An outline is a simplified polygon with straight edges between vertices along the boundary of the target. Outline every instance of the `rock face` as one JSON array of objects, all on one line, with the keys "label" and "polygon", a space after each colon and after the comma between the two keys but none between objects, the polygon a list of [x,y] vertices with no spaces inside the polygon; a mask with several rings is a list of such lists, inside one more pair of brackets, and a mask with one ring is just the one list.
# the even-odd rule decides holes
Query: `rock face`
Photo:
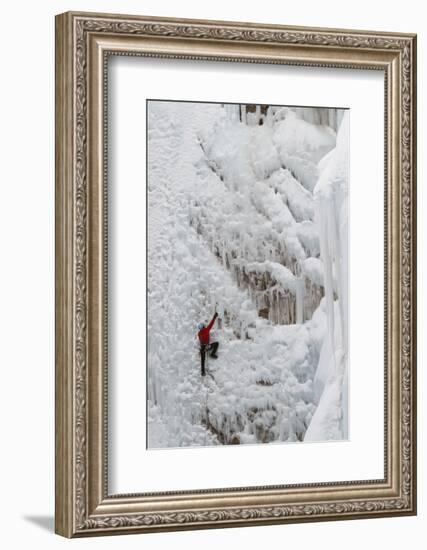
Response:
[{"label": "rock face", "polygon": [[[325,161],[335,150],[342,112],[332,109],[304,109],[283,107],[151,102],[149,106],[148,144],[148,442],[151,447],[303,441],[327,382],[316,382],[316,373],[331,317],[344,300],[343,275],[337,268],[337,257],[324,257],[325,241],[319,229],[319,207],[315,190],[325,167]],[[216,338],[220,343],[218,360],[207,359],[208,377],[200,379],[198,348],[194,338],[198,321],[210,316],[215,309],[219,314]],[[344,431],[329,426],[325,432],[337,440]],[[333,403],[342,404],[340,384],[336,382]],[[341,341],[338,335],[333,347],[341,347]],[[347,237],[338,235],[343,243]]]}]

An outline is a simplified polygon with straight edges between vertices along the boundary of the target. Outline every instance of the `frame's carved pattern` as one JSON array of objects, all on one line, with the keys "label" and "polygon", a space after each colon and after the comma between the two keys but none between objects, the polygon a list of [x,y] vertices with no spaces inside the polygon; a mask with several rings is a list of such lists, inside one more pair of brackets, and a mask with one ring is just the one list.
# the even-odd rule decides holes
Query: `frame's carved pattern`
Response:
[{"label": "frame's carved pattern", "polygon": [[87,304],[86,258],[87,220],[87,138],[86,47],[83,21],[76,21],[76,31],[75,70],[76,74],[75,95],[76,100],[75,127],[75,238],[75,323],[76,330],[75,344],[75,464],[75,519],[76,525],[82,524],[86,515],[86,395],[87,388],[86,367],[86,350],[87,334],[86,330]]},{"label": "frame's carved pattern", "polygon": [[90,518],[85,521],[82,529],[98,529],[126,527],[153,526],[157,524],[164,525],[181,524],[203,522],[221,522],[226,521],[230,522],[237,521],[291,517],[300,519],[306,517],[321,515],[325,516],[364,513],[377,513],[382,511],[403,509],[407,506],[403,499],[389,499],[387,500],[337,503],[311,504],[303,505],[229,509],[206,511],[161,513],[151,513],[136,515],[125,515]]},{"label": "frame's carved pattern", "polygon": [[302,45],[335,46],[351,48],[390,49],[403,49],[407,41],[390,37],[359,34],[339,33],[296,31],[278,31],[266,29],[243,29],[239,27],[223,27],[212,24],[204,25],[190,24],[186,25],[178,24],[166,24],[123,21],[121,22],[98,19],[83,20],[84,32],[100,32],[120,34],[128,34],[190,38],[274,43]]},{"label": "frame's carved pattern", "polygon": [[401,389],[402,433],[402,464],[401,468],[402,480],[402,494],[409,501],[415,482],[412,476],[412,462],[415,451],[412,436],[413,397],[415,392],[412,369],[413,358],[412,353],[414,346],[412,339],[414,329],[413,324],[413,286],[414,274],[412,270],[414,256],[412,236],[415,230],[413,217],[414,199],[412,195],[412,129],[411,125],[413,118],[411,96],[413,83],[411,79],[413,59],[411,45],[408,43],[403,45],[401,68],[402,75],[401,82],[401,199],[402,206],[401,219],[401,316],[401,365],[402,385]]},{"label": "frame's carved pattern", "polygon": [[[172,526],[227,522],[233,523],[291,517],[298,519],[313,517],[338,517],[350,514],[371,515],[412,508],[414,499],[414,428],[413,423],[414,389],[413,371],[414,359],[414,244],[413,149],[413,96],[414,46],[412,40],[393,36],[323,31],[310,32],[295,30],[277,30],[265,28],[246,28],[239,26],[222,26],[212,23],[157,23],[141,20],[116,21],[101,17],[97,18],[76,17],[74,29],[75,111],[75,157],[73,161],[75,173],[74,220],[75,227],[74,244],[75,265],[74,282],[74,358],[75,363],[74,382],[74,408],[75,430],[74,448],[75,496],[74,521],[78,532],[127,527]],[[401,98],[401,228],[401,267],[401,404],[401,498],[376,499],[347,502],[328,502],[287,506],[234,508],[205,511],[151,513],[107,516],[89,516],[87,509],[87,482],[86,478],[87,458],[87,321],[87,150],[87,42],[89,33],[105,33],[271,43],[370,49],[391,50],[398,52],[401,60],[400,88]],[[349,63],[340,66],[353,66]]]}]

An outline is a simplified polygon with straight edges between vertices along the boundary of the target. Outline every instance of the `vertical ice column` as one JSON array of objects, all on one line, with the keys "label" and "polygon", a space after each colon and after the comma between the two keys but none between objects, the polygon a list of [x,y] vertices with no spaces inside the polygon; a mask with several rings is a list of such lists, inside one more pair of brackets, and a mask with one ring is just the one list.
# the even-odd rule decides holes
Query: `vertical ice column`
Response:
[{"label": "vertical ice column", "polygon": [[[349,121],[347,112],[343,118],[337,137],[336,147],[319,163],[320,175],[319,179],[314,190],[316,209],[316,220],[319,232],[320,252],[324,267],[325,292],[328,332],[335,370],[334,377],[340,379],[341,395],[340,401],[342,412],[341,425],[342,437],[347,438],[348,432],[347,405],[348,401],[347,390],[348,330],[348,171]],[[337,298],[338,312],[335,307],[335,294]]]},{"label": "vertical ice column", "polygon": [[320,253],[324,267],[324,282],[328,330],[328,336],[330,340],[330,345],[333,355],[333,359],[335,371],[335,375],[337,375],[337,367],[335,349],[335,330],[334,297],[333,265],[335,257],[334,250],[335,232],[334,227],[335,223],[333,202],[333,197],[328,198],[319,193],[316,195],[316,222],[318,227],[320,247]]}]

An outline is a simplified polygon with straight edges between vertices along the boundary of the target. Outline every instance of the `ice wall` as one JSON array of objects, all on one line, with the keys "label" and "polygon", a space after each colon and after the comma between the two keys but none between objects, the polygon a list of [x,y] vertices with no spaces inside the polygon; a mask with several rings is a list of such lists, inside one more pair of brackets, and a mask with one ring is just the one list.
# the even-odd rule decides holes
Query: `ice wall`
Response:
[{"label": "ice wall", "polygon": [[[289,108],[241,110],[240,106],[156,102],[149,108],[148,203],[148,297],[149,307],[148,348],[148,440],[151,447],[227,444],[342,438],[345,431],[345,372],[347,300],[346,275],[346,179],[342,176],[346,142],[345,125],[341,124],[338,139],[333,129]],[[202,382],[196,335],[198,322],[208,320],[215,310],[220,314],[215,337],[220,341],[219,360],[208,360],[209,376]],[[339,424],[329,421],[340,415]]]}]

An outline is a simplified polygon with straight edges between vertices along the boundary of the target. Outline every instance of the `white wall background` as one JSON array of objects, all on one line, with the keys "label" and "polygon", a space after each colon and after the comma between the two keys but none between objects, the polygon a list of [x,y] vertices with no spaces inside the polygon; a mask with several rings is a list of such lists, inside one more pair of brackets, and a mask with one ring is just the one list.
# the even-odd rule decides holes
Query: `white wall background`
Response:
[{"label": "white wall background", "polygon": [[[402,6],[385,0],[342,2],[341,0],[277,2],[277,0],[263,0],[262,2],[215,0],[213,3],[193,0],[144,0],[142,3],[128,0],[45,1],[44,3],[16,0],[3,4],[1,32],[0,143],[0,246],[1,251],[0,283],[1,378],[0,378],[0,517],[2,518],[2,548],[64,548],[67,544],[78,548],[139,548],[145,545],[151,550],[173,547],[219,549],[237,544],[247,550],[258,547],[313,547],[350,550],[379,544],[388,550],[422,547],[422,535],[426,529],[426,478],[423,466],[426,446],[426,411],[423,396],[427,390],[424,372],[426,299],[422,282],[425,275],[425,224],[426,194],[423,188],[426,170],[422,158],[419,159],[419,517],[158,534],[65,541],[53,534],[53,511],[54,511],[54,14],[70,9],[180,17],[237,20],[283,24],[417,32],[419,35],[419,52],[418,90],[420,99],[425,95],[426,65],[424,57],[423,13],[421,1],[407,0]],[[425,148],[426,112],[422,101],[419,106],[419,157]]]}]

